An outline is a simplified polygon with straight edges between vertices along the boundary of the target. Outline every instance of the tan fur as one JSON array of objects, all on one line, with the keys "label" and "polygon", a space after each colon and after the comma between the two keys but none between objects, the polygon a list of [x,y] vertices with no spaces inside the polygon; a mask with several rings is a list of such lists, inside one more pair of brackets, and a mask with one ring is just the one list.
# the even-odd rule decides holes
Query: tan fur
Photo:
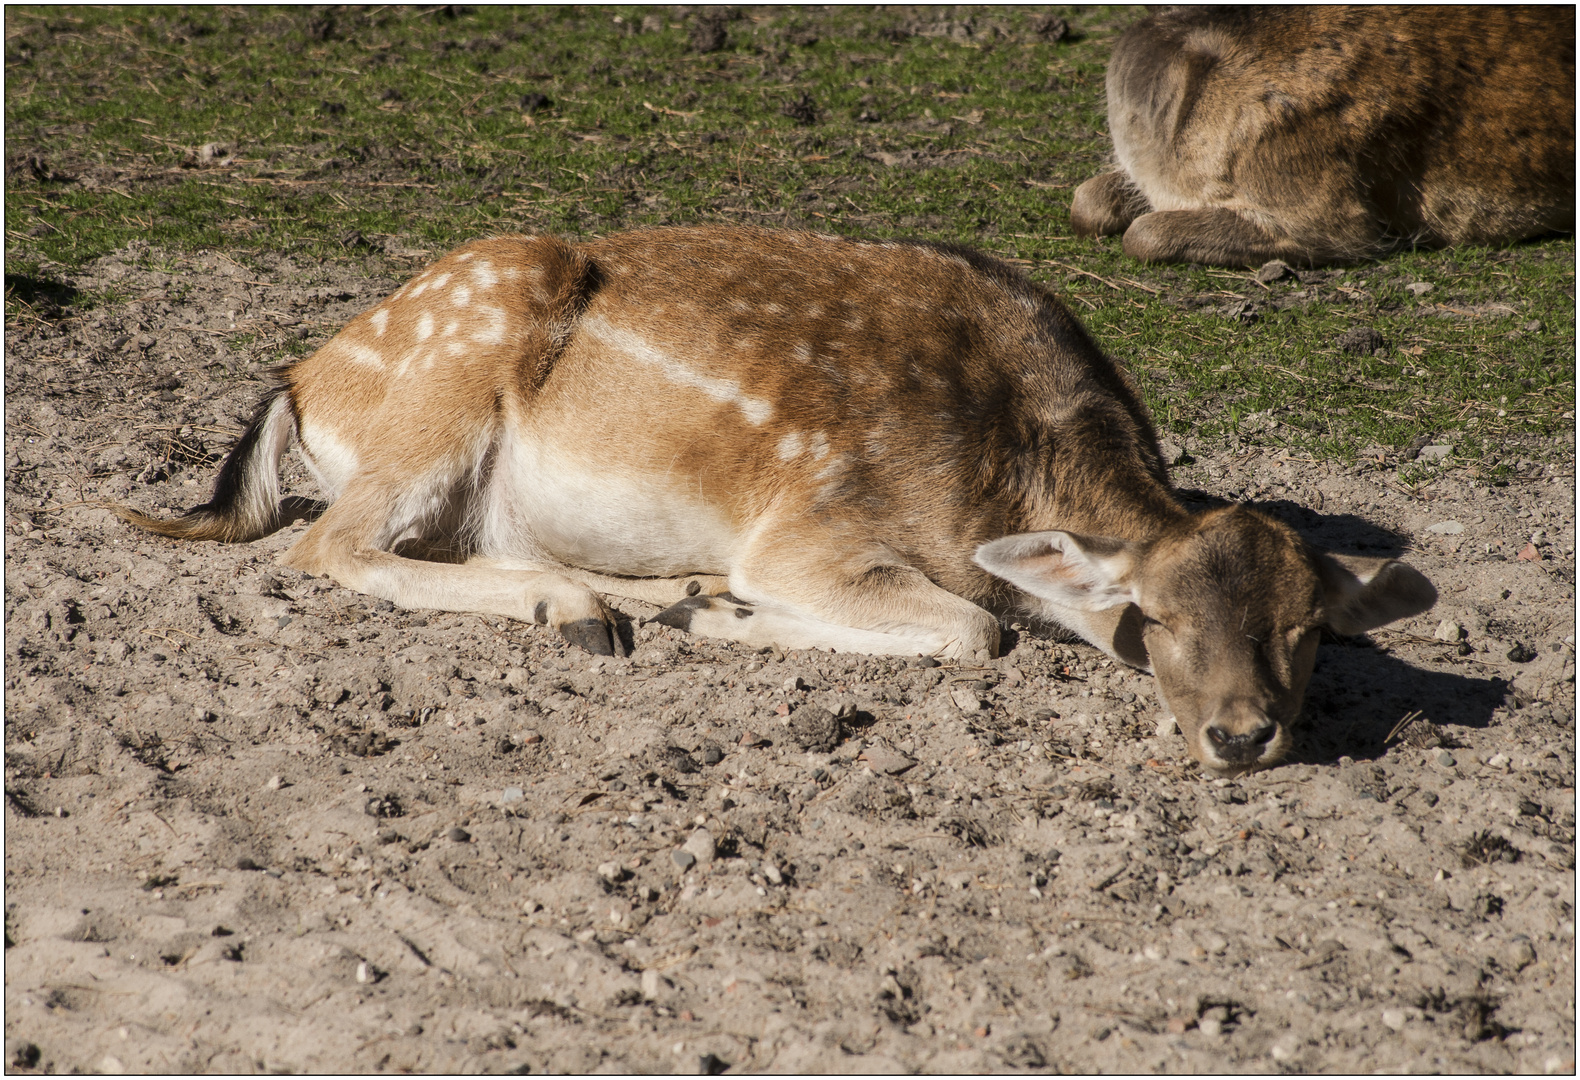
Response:
[{"label": "tan fur", "polygon": [[[1198,758],[1229,771],[1277,760],[1310,670],[1297,648],[1333,609],[1349,633],[1384,609],[1390,619],[1430,606],[1430,585],[1398,563],[1379,589],[1359,577],[1309,548],[1290,531],[1246,510],[1191,516],[1170,487],[1150,422],[1125,376],[1053,297],[1009,267],[968,250],[741,229],[701,228],[633,232],[575,246],[551,237],[507,237],[474,243],[440,260],[283,375],[286,397],[266,405],[223,469],[212,501],[162,531],[213,539],[250,538],[269,515],[255,509],[290,430],[333,501],[284,557],[288,564],[406,606],[484,612],[555,626],[577,645],[608,654],[619,646],[601,591],[669,605],[659,622],[752,645],[971,658],[997,651],[1001,616],[1064,624],[1126,662],[1152,667]],[[1142,626],[1155,607],[1173,639]]]},{"label": "tan fur", "polygon": [[1309,265],[1374,255],[1395,247],[1508,243],[1574,227],[1574,7],[1421,6],[1185,8],[1148,17],[1129,29],[1117,43],[1107,73],[1108,113],[1118,169],[1082,184],[1071,203],[1072,226],[1079,235],[1123,234],[1126,253],[1143,260],[1255,265],[1273,258]]}]

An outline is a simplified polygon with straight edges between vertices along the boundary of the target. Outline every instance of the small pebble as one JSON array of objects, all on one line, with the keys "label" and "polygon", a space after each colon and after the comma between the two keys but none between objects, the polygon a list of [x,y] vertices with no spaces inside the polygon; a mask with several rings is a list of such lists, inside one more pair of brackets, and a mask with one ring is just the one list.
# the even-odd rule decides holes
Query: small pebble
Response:
[{"label": "small pebble", "polygon": [[237,870],[246,871],[256,871],[262,868],[255,860],[248,856],[242,856],[237,859],[235,865]]},{"label": "small pebble", "polygon": [[683,849],[677,849],[671,852],[671,858],[673,862],[680,870],[685,871],[690,869],[695,865],[697,860],[695,855]]},{"label": "small pebble", "polygon": [[786,679],[781,687],[787,692],[795,691],[805,689],[806,683],[798,676],[794,676]]},{"label": "small pebble", "polygon": [[1507,659],[1515,663],[1526,663],[1534,659],[1537,655],[1533,649],[1521,642],[1516,642],[1506,655]]},{"label": "small pebble", "polygon": [[369,980],[369,971],[366,961],[360,961],[357,967],[355,977],[358,984],[366,984]]},{"label": "small pebble", "polygon": [[704,866],[710,865],[716,856],[716,843],[710,831],[705,828],[697,828],[682,846],[681,851],[689,854]]},{"label": "small pebble", "polygon": [[1294,272],[1285,261],[1275,259],[1265,263],[1258,269],[1254,275],[1255,280],[1264,284],[1268,284],[1294,276]]},{"label": "small pebble", "polygon": [[1218,1037],[1222,1032],[1223,1022],[1215,1017],[1205,1016],[1198,1020],[1197,1027],[1202,1034],[1209,1037]]},{"label": "small pebble", "polygon": [[447,835],[450,840],[459,843],[464,843],[470,840],[471,836],[468,831],[458,826],[449,830]]},{"label": "small pebble", "polygon": [[542,741],[542,736],[536,731],[529,730],[523,732],[514,740],[522,746],[536,744]]},{"label": "small pebble", "polygon": [[622,880],[625,875],[624,869],[615,862],[603,862],[596,868],[599,876],[612,883],[616,883]]},{"label": "small pebble", "polygon": [[1382,1010],[1382,1020],[1385,1025],[1396,1032],[1402,1031],[1408,1022],[1409,1018],[1408,1014],[1405,1010],[1397,1008],[1391,1008]]},{"label": "small pebble", "polygon": [[1453,755],[1446,750],[1440,750],[1433,756],[1434,763],[1443,768],[1451,768],[1455,766],[1456,760]]},{"label": "small pebble", "polygon": [[1439,624],[1434,634],[1436,640],[1447,642],[1458,642],[1465,634],[1464,630],[1455,620],[1445,620]]},{"label": "small pebble", "polygon": [[721,748],[716,745],[709,745],[704,747],[702,754],[703,761],[707,765],[712,765],[717,764],[722,761],[725,755]]},{"label": "small pebble", "polygon": [[1519,972],[1537,961],[1537,955],[1533,946],[1529,939],[1521,934],[1512,939],[1505,951],[1504,955],[1505,965]]},{"label": "small pebble", "polygon": [[1416,296],[1421,296],[1433,289],[1433,284],[1428,282],[1415,282],[1407,285],[1406,290]]},{"label": "small pebble", "polygon": [[880,746],[875,745],[867,748],[860,755],[858,760],[865,761],[874,772],[890,775],[899,775],[914,767],[917,763],[907,756]]},{"label": "small pebble", "polygon": [[1176,717],[1169,715],[1162,718],[1158,723],[1155,734],[1159,737],[1166,737],[1178,733],[1179,729]]},{"label": "small pebble", "polygon": [[968,685],[957,685],[951,689],[950,696],[953,701],[962,711],[970,713],[980,711],[983,706],[977,691]]},{"label": "small pebble", "polygon": [[512,786],[504,788],[501,794],[501,799],[504,804],[508,805],[523,801],[524,797],[524,793],[523,788]]},{"label": "small pebble", "polygon": [[771,884],[780,885],[784,882],[782,872],[778,866],[771,862],[765,862],[762,869],[764,876]]},{"label": "small pebble", "polygon": [[287,785],[280,775],[272,775],[266,783],[267,790],[274,791],[278,791]]}]

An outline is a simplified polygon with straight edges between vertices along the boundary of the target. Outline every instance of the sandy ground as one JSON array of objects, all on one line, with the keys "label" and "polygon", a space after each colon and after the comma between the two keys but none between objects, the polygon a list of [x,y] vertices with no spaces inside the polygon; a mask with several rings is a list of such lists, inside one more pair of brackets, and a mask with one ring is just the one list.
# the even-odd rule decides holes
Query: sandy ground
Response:
[{"label": "sandy ground", "polygon": [[[123,298],[65,322],[13,328],[6,338],[5,1054],[9,1070],[89,1071],[1383,1071],[1574,1071],[1574,485],[1569,447],[1529,447],[1513,481],[1489,487],[1455,466],[1408,490],[1391,454],[1347,468],[1264,449],[1182,445],[1181,487],[1259,502],[1326,546],[1364,554],[1405,551],[1441,590],[1436,610],[1366,637],[1325,642],[1292,761],[1241,781],[1205,779],[1160,722],[1149,679],[1023,628],[1006,655],[979,669],[818,653],[760,654],[639,622],[654,609],[624,600],[637,648],[628,659],[593,659],[540,628],[466,615],[404,611],[275,565],[293,530],[248,547],[182,546],[132,532],[95,503],[124,500],[148,511],[195,505],[264,385],[257,360],[292,335],[317,340],[395,285],[415,259],[252,264],[129,250],[72,279]],[[290,489],[313,494],[293,457]]]}]

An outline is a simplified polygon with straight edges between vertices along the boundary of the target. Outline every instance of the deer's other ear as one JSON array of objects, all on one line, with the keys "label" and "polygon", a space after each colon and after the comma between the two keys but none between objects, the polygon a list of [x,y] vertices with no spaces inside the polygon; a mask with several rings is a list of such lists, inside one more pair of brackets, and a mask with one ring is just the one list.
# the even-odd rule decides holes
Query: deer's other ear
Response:
[{"label": "deer's other ear", "polygon": [[1136,544],[1108,537],[1092,537],[1057,531],[1011,535],[980,545],[975,554],[976,564],[1038,598],[1078,610],[1099,611],[1136,600],[1132,576],[1138,560]]},{"label": "deer's other ear", "polygon": [[1428,611],[1436,602],[1438,592],[1426,577],[1409,565],[1391,559],[1336,555],[1319,553],[1317,562],[1323,588],[1324,623],[1336,633],[1347,635],[1359,634],[1397,620]]}]

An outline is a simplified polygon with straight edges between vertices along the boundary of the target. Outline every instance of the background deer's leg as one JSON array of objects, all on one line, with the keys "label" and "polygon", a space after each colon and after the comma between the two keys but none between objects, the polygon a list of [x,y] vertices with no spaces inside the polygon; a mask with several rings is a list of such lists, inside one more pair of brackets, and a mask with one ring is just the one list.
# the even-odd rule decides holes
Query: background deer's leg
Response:
[{"label": "background deer's leg", "polygon": [[1233,211],[1222,207],[1192,210],[1157,211],[1137,217],[1125,231],[1123,245],[1126,256],[1158,263],[1193,262],[1217,265],[1255,267],[1273,259],[1281,259],[1293,265],[1312,267],[1344,257],[1326,244],[1308,244],[1292,238],[1276,236]]},{"label": "background deer's leg", "polygon": [[755,647],[816,648],[881,655],[934,655],[956,658],[996,653],[1000,632],[996,618],[982,608],[939,587],[881,545],[844,536],[812,534],[800,528],[792,535],[755,543],[730,576],[730,592],[741,601],[700,593],[680,601],[653,620],[701,635],[738,641]]},{"label": "background deer's leg", "polygon": [[616,640],[612,613],[591,589],[554,572],[501,569],[487,566],[426,561],[403,557],[384,549],[408,524],[391,519],[398,498],[365,484],[349,488],[284,556],[285,563],[307,573],[325,575],[356,591],[386,599],[405,609],[425,608],[496,615],[555,627],[567,640],[597,655],[614,655]]},{"label": "background deer's leg", "polygon": [[1123,233],[1139,215],[1149,212],[1151,208],[1145,197],[1135,188],[1124,172],[1111,172],[1097,175],[1077,187],[1072,199],[1070,213],[1072,231],[1078,236],[1108,236]]}]

